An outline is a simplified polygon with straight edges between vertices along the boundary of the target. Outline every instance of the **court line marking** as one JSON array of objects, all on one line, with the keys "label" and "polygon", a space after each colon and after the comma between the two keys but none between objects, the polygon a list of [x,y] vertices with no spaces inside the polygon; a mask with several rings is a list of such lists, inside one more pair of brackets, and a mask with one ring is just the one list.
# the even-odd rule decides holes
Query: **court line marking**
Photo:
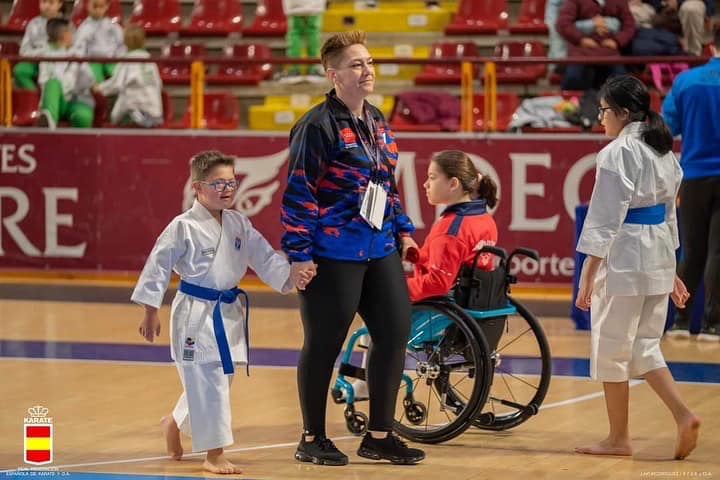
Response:
[{"label": "court line marking", "polygon": [[[539,407],[539,411],[540,410],[548,409],[571,404],[604,396],[604,391],[600,391],[580,396],[548,404],[544,404]],[[629,387],[632,387],[645,382],[643,380],[639,380],[635,379],[629,381]],[[586,379],[590,379],[586,377]]]},{"label": "court line marking", "polygon": [[[156,456],[131,459],[82,463],[53,466],[54,469],[61,469],[98,466],[148,462],[149,461],[168,460],[169,456]],[[540,410],[563,406],[580,402],[600,397],[604,395],[604,391],[600,391],[540,406]],[[235,453],[269,449],[292,447],[297,445],[297,442],[284,443],[235,448],[224,450],[228,453]],[[342,436],[333,438],[333,441],[341,441],[359,438],[355,436]],[[184,454],[183,458],[204,456],[205,452]],[[643,383],[643,380],[630,380],[630,387]],[[0,470],[0,473],[4,473],[16,471],[16,469],[10,470]],[[591,380],[586,377],[580,377],[586,380]]]}]

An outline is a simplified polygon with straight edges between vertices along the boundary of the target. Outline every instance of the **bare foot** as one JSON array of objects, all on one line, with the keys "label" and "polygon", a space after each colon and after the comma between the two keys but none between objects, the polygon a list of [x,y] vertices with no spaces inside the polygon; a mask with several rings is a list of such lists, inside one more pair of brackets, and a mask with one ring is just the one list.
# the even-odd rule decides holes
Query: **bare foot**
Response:
[{"label": "bare foot", "polygon": [[181,460],[183,453],[180,437],[180,432],[176,423],[172,415],[168,415],[161,418],[161,427],[165,436],[168,456],[174,460]]},{"label": "bare foot", "polygon": [[240,469],[228,460],[224,455],[221,448],[218,454],[216,450],[209,450],[203,465],[204,470],[218,474],[239,474],[243,472]]},{"label": "bare foot", "polygon": [[677,442],[675,452],[675,459],[681,460],[687,457],[696,446],[699,433],[700,423],[701,425],[700,418],[690,412],[682,421],[678,423],[678,427]]},{"label": "bare foot", "polygon": [[603,455],[626,456],[632,455],[632,448],[629,441],[617,442],[612,442],[608,439],[606,439],[597,443],[585,446],[575,448],[576,453],[595,455]]}]

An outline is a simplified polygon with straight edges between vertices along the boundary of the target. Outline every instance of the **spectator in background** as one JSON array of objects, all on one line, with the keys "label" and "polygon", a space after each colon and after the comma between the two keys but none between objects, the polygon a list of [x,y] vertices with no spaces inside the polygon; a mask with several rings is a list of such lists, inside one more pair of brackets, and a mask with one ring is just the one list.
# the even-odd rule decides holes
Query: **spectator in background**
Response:
[{"label": "spectator in background", "polygon": [[[283,8],[287,17],[288,27],[286,36],[288,57],[296,58],[302,56],[304,43],[307,58],[318,58],[320,49],[320,35],[322,23],[322,16],[326,6],[326,0],[283,0]],[[304,79],[300,76],[300,65],[291,65],[287,71],[277,76],[280,82],[294,84],[300,82]],[[308,74],[307,79],[312,82],[322,83],[325,79],[324,72],[320,65],[308,65]]]},{"label": "spectator in background", "polygon": [[[718,114],[720,103],[720,29],[715,32],[712,48],[714,56],[707,64],[686,71],[677,76],[663,103],[662,114],[674,135],[682,134],[682,149],[681,164],[684,174],[679,193],[680,209],[679,223],[682,242],[682,254],[678,267],[678,275],[686,285],[691,295],[695,293],[704,274],[705,302],[702,326],[698,340],[720,341],[720,118]],[[689,337],[690,312],[690,308],[678,312],[668,335]]]},{"label": "spectator in background", "polygon": [[[605,0],[602,5],[594,0],[566,0],[559,12],[556,27],[559,34],[567,41],[570,56],[579,57],[620,56],[620,50],[630,42],[635,32],[635,22],[629,9],[627,0]],[[563,90],[583,90],[600,87],[609,76],[625,73],[625,67],[621,65],[601,65],[571,64],[566,68],[562,83]],[[577,20],[592,20],[594,27],[592,33],[585,33],[576,26]],[[606,20],[607,16],[618,19],[620,23],[619,30],[615,32],[611,31]]]},{"label": "spectator in background", "polygon": [[[111,95],[118,95],[117,99],[111,113],[111,120],[112,124],[136,126],[148,128],[159,126],[163,121],[162,92],[162,82],[158,68],[155,63],[127,63],[119,62],[112,77],[93,88],[98,93],[106,96]],[[145,39],[145,33],[139,26],[129,24],[124,33],[124,43],[128,51],[125,58],[150,58],[150,54],[144,49]]]},{"label": "spectator in background", "polygon": [[[557,32],[556,25],[558,14],[564,0],[547,0],[544,20],[549,32],[549,47],[548,56],[551,58],[565,58],[568,54],[567,41]],[[600,20],[590,19],[582,19],[575,22],[576,28],[585,35],[591,35],[596,29],[595,22],[600,22]],[[620,21],[616,17],[602,17],[605,26],[610,32],[617,33],[620,29]],[[561,68],[554,68],[559,72],[564,72],[565,68],[563,65]]]},{"label": "spectator in background", "polygon": [[[21,56],[38,56],[46,51],[48,40],[46,26],[48,19],[59,17],[63,14],[63,0],[40,0],[39,4],[40,14],[29,21],[26,27],[19,51]],[[17,86],[21,88],[30,89],[37,88],[34,79],[38,76],[39,68],[36,63],[26,62],[18,62],[13,69],[13,75]]]},{"label": "spectator in background", "polygon": [[707,28],[710,23],[710,19],[714,14],[714,0],[666,0],[668,7],[677,10],[682,26],[685,48],[691,55],[701,55]]},{"label": "spectator in background", "polygon": [[[88,16],[80,25],[76,33],[73,49],[79,56],[96,57],[118,57],[123,55],[127,52],[123,39],[123,30],[119,25],[106,15],[109,8],[109,0],[88,0]],[[89,63],[97,81],[101,82],[111,76],[115,68],[115,63]]]},{"label": "spectator in background", "polygon": [[[40,103],[41,115],[39,119],[40,125],[54,129],[59,120],[69,120],[73,127],[88,128],[92,126],[94,114],[94,101],[89,88],[94,84],[93,74],[88,64],[78,62],[58,61],[40,63],[38,80],[41,90],[41,99]],[[46,48],[40,55],[51,57],[66,57],[72,55],[70,48],[72,44],[73,35],[69,21],[63,18],[52,18],[47,21],[47,30],[48,44]]]}]

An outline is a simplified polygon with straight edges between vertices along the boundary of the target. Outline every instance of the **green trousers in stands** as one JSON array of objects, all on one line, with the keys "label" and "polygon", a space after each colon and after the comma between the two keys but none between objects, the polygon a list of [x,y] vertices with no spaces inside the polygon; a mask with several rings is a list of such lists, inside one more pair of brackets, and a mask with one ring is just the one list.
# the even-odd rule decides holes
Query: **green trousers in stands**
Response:
[{"label": "green trousers in stands", "polygon": [[39,71],[39,67],[37,63],[25,62],[18,62],[13,68],[13,76],[16,84],[19,88],[28,89],[34,89],[38,87],[35,82]]},{"label": "green trousers in stands", "polygon": [[89,65],[94,75],[96,82],[100,83],[106,79],[111,77],[115,69],[117,64],[113,63],[105,63],[107,64],[99,63],[90,63]]},{"label": "green trousers in stands", "polygon": [[72,127],[83,128],[88,128],[92,127],[94,115],[94,111],[93,107],[85,103],[77,101],[67,101],[63,93],[61,81],[53,78],[46,83],[42,91],[40,106],[40,110],[47,110],[54,119],[56,123],[62,120],[68,120]]},{"label": "green trousers in stands", "polygon": [[[322,24],[322,14],[304,16],[296,15],[290,15],[288,18],[288,28],[286,36],[287,48],[287,57],[301,57],[304,44],[306,48],[306,53],[308,58],[316,58],[319,56],[320,44],[320,32]],[[299,73],[299,65],[292,65],[290,69],[291,73]]]}]

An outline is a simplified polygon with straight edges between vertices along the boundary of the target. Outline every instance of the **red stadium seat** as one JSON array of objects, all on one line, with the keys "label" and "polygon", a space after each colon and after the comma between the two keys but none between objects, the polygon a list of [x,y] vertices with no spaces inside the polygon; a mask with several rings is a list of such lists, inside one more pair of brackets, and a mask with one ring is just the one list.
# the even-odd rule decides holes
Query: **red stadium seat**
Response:
[{"label": "red stadium seat", "polygon": [[[87,5],[88,0],[75,0],[71,17],[72,22],[77,28],[88,15]],[[123,19],[122,8],[119,0],[110,0],[107,16],[112,20],[122,25],[123,23]]]},{"label": "red stadium seat", "polygon": [[142,27],[148,35],[164,35],[168,33],[179,31],[181,20],[178,0],[134,0],[133,11],[130,18],[129,23]]},{"label": "red stadium seat", "polygon": [[[459,63],[457,64],[428,64],[424,65],[422,71],[415,76],[415,84],[420,85],[460,84],[461,80],[461,67]],[[430,58],[447,58],[470,57],[478,56],[478,48],[476,44],[472,42],[441,42],[437,43],[433,43],[430,50]],[[479,68],[477,65],[474,72],[475,78],[479,73]]]},{"label": "red stadium seat", "polygon": [[34,126],[39,113],[38,108],[40,100],[40,90],[36,89],[24,89],[12,88],[12,108],[13,110],[12,125],[17,126]]},{"label": "red stadium seat", "polygon": [[[209,129],[215,129],[226,130],[237,129],[239,125],[240,113],[239,105],[237,99],[229,92],[204,93],[204,106],[203,127]],[[191,108],[189,103],[188,107],[177,127],[184,128],[189,128],[190,124]]]},{"label": "red stadium seat", "polygon": [[[263,80],[272,78],[272,64],[252,64],[248,63],[242,64],[238,64],[222,64],[217,72],[206,77],[208,84],[231,85],[257,85]],[[224,50],[224,57],[229,58],[241,59],[256,58],[264,59],[271,57],[271,52],[269,47],[265,44],[253,43],[251,44],[242,44],[226,46]]]},{"label": "red stadium seat", "polygon": [[243,36],[251,37],[252,36],[281,37],[285,35],[287,31],[287,22],[282,5],[282,0],[258,0],[255,16],[251,25],[243,29]]},{"label": "red stadium seat", "polygon": [[[191,66],[189,62],[185,62],[159,61],[158,65],[163,82],[167,84],[190,84],[190,68]],[[200,57],[206,55],[206,47],[202,44],[187,44],[179,42],[175,42],[162,48],[161,57],[187,57],[189,60],[195,57]]]},{"label": "red stadium seat", "polygon": [[[495,131],[506,131],[513,115],[520,103],[518,95],[513,92],[498,92],[496,98],[496,122]],[[473,99],[472,123],[474,131],[483,131],[485,126],[484,121],[484,115],[485,109],[484,104],[485,94],[474,94]]]},{"label": "red stadium seat", "polygon": [[6,23],[0,26],[0,33],[22,33],[30,20],[40,14],[38,0],[14,0]]},{"label": "red stadium seat", "polygon": [[418,123],[413,116],[408,106],[400,99],[397,96],[390,118],[390,124],[393,131],[409,131],[432,132],[438,132],[443,131],[442,125],[436,124]]},{"label": "red stadium seat", "polygon": [[[546,64],[529,64],[525,65],[519,64],[498,64],[496,71],[497,83],[528,84],[536,83],[535,82],[546,74]],[[540,42],[534,41],[532,42],[502,42],[497,45],[494,52],[494,56],[500,58],[523,57],[546,57],[545,47]]]},{"label": "red stadium seat", "polygon": [[[19,52],[19,46],[18,42],[12,41],[0,41],[0,55],[17,55]],[[11,66],[14,62],[11,62]]]},{"label": "red stadium seat", "polygon": [[445,33],[449,35],[496,34],[498,30],[506,29],[508,21],[507,0],[460,0],[457,10],[451,22],[445,27]]},{"label": "red stadium seat", "polygon": [[239,0],[196,0],[191,14],[189,26],[181,28],[180,33],[188,35],[225,36],[231,33],[236,33],[241,31],[243,18]]},{"label": "red stadium seat", "polygon": [[544,22],[545,0],[522,0],[518,17],[517,22],[510,25],[508,30],[512,33],[525,34],[548,34],[548,29]]}]

